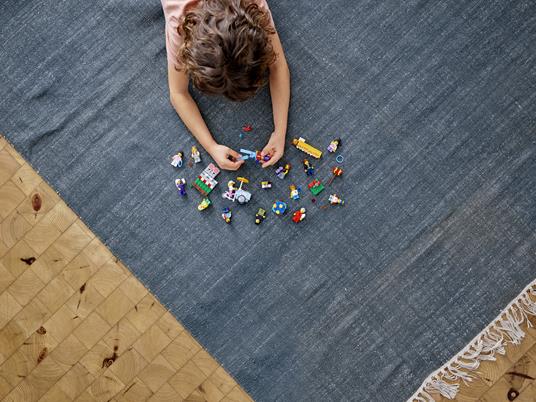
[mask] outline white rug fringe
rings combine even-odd
[[[436,402],[432,394],[439,394],[448,399],[454,399],[458,393],[460,382],[468,383],[472,381],[481,361],[496,361],[496,354],[504,355],[506,344],[520,345],[525,336],[522,326],[525,322],[529,328],[533,326],[528,319],[529,316],[536,316],[536,280],[529,285],[500,313],[498,317],[470,342],[465,348],[439,369],[432,373],[415,393],[407,402]]]

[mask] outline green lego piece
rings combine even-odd
[[[204,195],[208,195],[212,190],[211,188],[206,185],[203,181],[198,178],[197,178],[192,185],[192,187],[196,188],[200,193]]]
[[[324,190],[324,185],[320,183],[320,184],[315,186],[311,188],[310,189],[311,193],[316,196]]]

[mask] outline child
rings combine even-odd
[[[237,170],[244,161],[239,160],[240,154],[226,146],[216,142],[207,127],[194,100],[189,93],[188,84],[190,78],[195,87],[208,94],[222,95],[234,101],[243,101],[253,96],[269,81],[272,100],[274,131],[261,153],[272,157],[261,166],[266,167],[274,164],[280,159],[284,151],[290,92],[290,74],[278,35],[265,0],[161,0],[166,20],[166,44],[168,63],[168,78],[171,102],[181,119],[194,136],[222,169]]]

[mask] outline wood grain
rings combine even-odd
[[[99,240],[54,191],[0,135],[0,400],[53,402],[64,401],[192,401],[252,401],[232,378],[201,346],[188,332]]]

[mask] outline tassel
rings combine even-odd
[[[438,393],[448,399],[454,399],[458,393],[460,381],[467,384],[477,377],[476,373],[482,361],[496,361],[495,354],[506,355],[505,345],[509,344],[520,345],[526,334],[522,327],[525,323],[529,328],[534,327],[528,317],[536,317],[536,281],[535,281],[525,288],[521,294],[504,309],[499,316],[456,356],[438,370],[430,375],[408,402],[436,402],[431,394]]]
[[[413,399],[414,402],[435,402],[435,399],[427,392],[423,389],[419,394],[419,395],[414,398]]]
[[[432,391],[436,391],[440,393],[440,394],[448,399],[453,399],[455,398],[459,388],[459,384],[450,384],[444,381],[440,380],[432,380],[427,389]]]

